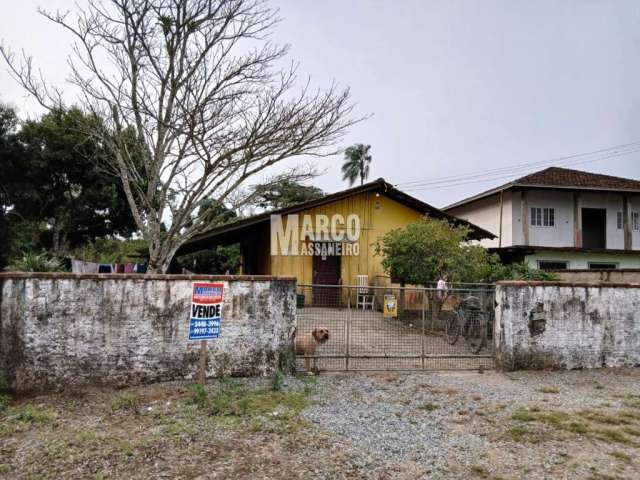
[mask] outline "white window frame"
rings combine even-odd
[[[624,227],[624,220],[623,211],[617,211],[616,214],[616,224],[617,230],[622,230]]]
[[[530,207],[530,214],[529,225],[533,227],[555,228],[555,207]]]
[[[635,232],[640,230],[640,212],[635,211],[633,212],[632,213],[632,228]]]

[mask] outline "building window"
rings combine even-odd
[[[604,270],[617,269],[618,267],[619,266],[615,263],[597,262],[588,262],[588,267],[589,269],[600,270]]]
[[[531,218],[530,223],[532,226],[536,226],[553,227],[555,224],[555,208],[549,208],[531,207]]]
[[[564,261],[550,261],[538,260],[538,268],[541,270],[566,270],[568,267],[568,262]]]
[[[634,231],[636,231],[640,230],[640,213],[638,212],[632,212],[632,227]]]
[[[617,211],[617,228],[618,230],[622,230],[624,226],[623,217],[623,212],[621,211]]]

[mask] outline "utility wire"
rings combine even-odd
[[[457,180],[453,179],[448,181],[441,180],[430,183],[415,185],[416,186],[403,187],[403,191],[410,191],[433,190],[477,183],[481,183],[498,180],[512,178],[516,172],[510,172],[512,173],[495,176],[496,175],[485,178],[461,177]],[[640,152],[640,145],[634,149],[630,149],[625,151],[616,152],[612,152],[608,155],[579,161],[573,162],[565,166],[581,165],[623,156],[638,152]]]
[[[494,179],[505,178],[504,173],[509,173],[511,176],[525,170],[550,164],[555,164],[562,163],[568,165],[578,164],[610,158],[609,156],[605,156],[601,157],[600,154],[615,154],[615,156],[625,155],[636,152],[640,145],[640,141],[635,141],[630,143],[618,145],[585,153],[576,154],[535,162],[524,163],[511,166],[471,173],[467,174],[438,177],[428,180],[417,180],[399,183],[395,185],[405,190],[412,189],[416,187],[446,184],[453,182],[460,182],[470,180],[477,180],[488,181]],[[584,158],[575,162],[567,162],[568,160]],[[597,154],[597,157],[592,159],[587,157],[592,157]]]

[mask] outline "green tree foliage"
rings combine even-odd
[[[66,254],[69,249],[108,235],[129,236],[134,230],[134,223],[118,179],[106,173],[98,166],[97,159],[105,154],[100,144],[78,131],[78,125],[84,123],[100,123],[95,119],[84,115],[77,109],[52,111],[38,120],[25,121],[19,129],[14,111],[7,107],[0,107],[0,187],[4,226],[4,234],[12,237],[13,254],[26,249],[44,247],[56,255]],[[24,243],[29,234],[31,239]]]
[[[181,256],[176,258],[177,266],[198,274],[237,274],[240,266],[241,250],[239,244],[224,246],[218,246],[211,250],[205,250]]]
[[[194,273],[201,274],[234,274],[238,273],[240,265],[241,253],[240,245],[236,244],[225,246],[218,246],[214,248],[176,257],[175,261],[180,270],[185,269]],[[221,224],[230,223],[236,221],[238,217],[236,213],[219,202],[213,199],[206,199],[201,202],[197,216],[205,221],[215,220]]]
[[[258,185],[256,188],[256,197],[255,204],[262,208],[270,210],[283,208],[291,206],[320,198],[326,194],[319,188],[312,186],[307,186],[295,181],[288,179],[283,179],[266,185]]]
[[[376,254],[383,257],[382,266],[389,275],[402,283],[424,285],[437,281],[441,275],[447,274],[451,282],[478,282],[488,278],[497,259],[487,253],[482,246],[468,244],[469,227],[463,226],[455,226],[444,220],[425,218],[402,229],[396,229],[389,232],[376,242],[375,248]]]
[[[98,238],[79,247],[71,251],[69,255],[74,258],[97,263],[145,263],[147,259],[140,253],[145,251],[147,246],[145,241],[141,239],[133,240],[132,239],[124,240],[104,237],[106,238]]]
[[[13,167],[17,162],[21,150],[15,135],[18,123],[17,117],[13,109],[0,105],[0,215],[0,245],[4,246],[0,250],[0,269],[6,264],[11,253],[9,248],[11,241],[11,233],[10,228],[12,215],[11,211],[10,196],[11,186],[10,181],[15,174]]]
[[[347,148],[344,153],[344,162],[342,166],[343,180],[347,180],[351,187],[359,178],[361,186],[369,175],[370,165],[372,158],[370,151],[371,145],[360,144],[355,144]]]
[[[497,255],[488,253],[486,248],[468,243],[469,228],[465,226],[455,226],[444,220],[426,218],[401,229],[392,230],[379,239],[375,246],[376,254],[383,256],[382,265],[385,270],[392,278],[405,284],[427,285],[438,280],[443,274],[447,274],[450,282],[494,282],[500,280],[556,280],[555,275],[539,270],[531,269],[525,264],[502,265]]]

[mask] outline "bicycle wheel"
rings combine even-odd
[[[451,345],[454,345],[457,341],[459,337],[460,333],[460,326],[461,324],[459,316],[459,312],[455,311],[448,315],[445,321],[445,334],[447,342]]]
[[[476,313],[469,318],[465,330],[465,338],[470,351],[474,354],[478,354],[486,344],[486,328],[487,324],[485,316],[483,313]]]

